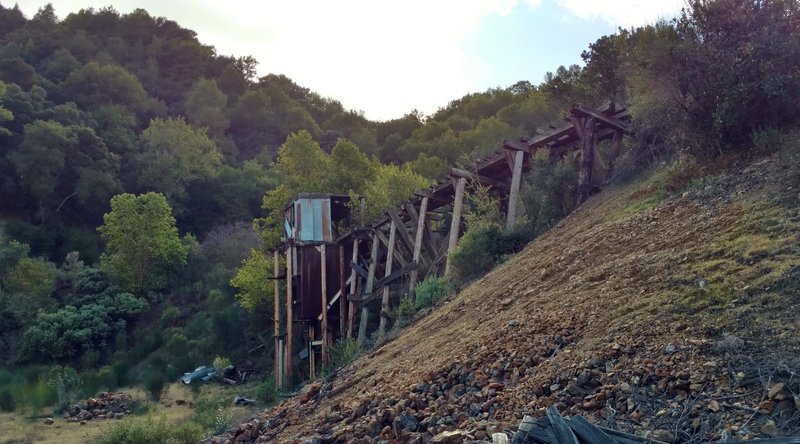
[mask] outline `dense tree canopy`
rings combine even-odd
[[[104,223],[98,230],[106,244],[106,250],[101,259],[102,266],[122,285],[123,289],[140,293],[165,287],[171,272],[185,263],[187,254],[186,247],[181,243],[170,206],[163,195],[151,192],[142,195],[122,194],[111,199],[111,211],[104,216]]]

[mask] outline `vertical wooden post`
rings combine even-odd
[[[595,120],[592,116],[588,118],[580,118],[574,120],[581,125],[576,125],[581,142],[581,159],[579,177],[578,197],[576,206],[579,206],[587,200],[590,194],[592,177],[594,149],[594,126]]]
[[[373,292],[374,280],[377,264],[380,245],[380,241],[374,231],[371,240],[371,252],[367,280],[364,290],[364,294],[365,298],[371,296],[372,292]],[[358,341],[361,345],[366,341],[366,333],[369,314],[368,304],[362,302],[362,307],[359,325],[358,337]]]
[[[281,364],[280,337],[280,295],[279,282],[278,278],[280,274],[279,263],[279,253],[277,249],[273,252],[274,266],[274,279],[273,283],[274,297],[274,365],[274,373],[276,387],[282,387],[283,383],[282,379],[282,374],[283,370]]]
[[[611,147],[611,151],[609,154],[608,167],[608,171],[606,176],[606,180],[610,180],[613,175],[614,169],[614,163],[621,151],[622,147],[622,141],[623,133],[620,131],[615,131],[613,137]]]
[[[454,251],[456,245],[459,238],[461,216],[466,179],[462,177],[452,179],[455,180],[455,192],[451,225],[448,244],[448,256]],[[451,262],[449,257],[448,258],[445,267],[445,276],[450,276]]]
[[[355,315],[355,301],[349,301],[347,325],[347,338],[353,338],[353,327]],[[355,268],[351,268],[351,275],[350,294],[356,294],[357,274]],[[354,236],[352,258],[352,262],[356,263],[358,259],[359,239]],[[344,300],[347,300],[346,296]]]
[[[291,387],[293,374],[292,369],[292,359],[293,353],[292,349],[293,323],[293,277],[294,269],[293,265],[294,253],[294,246],[287,246],[287,289],[286,293],[287,297],[286,302],[286,343],[285,362],[286,368],[284,373],[286,384]]]
[[[308,350],[309,376],[311,380],[315,379],[316,363],[315,349],[313,343],[315,340],[315,327],[312,322],[308,327],[307,350]]]
[[[327,314],[328,310],[327,306],[328,302],[327,287],[327,259],[326,246],[324,243],[320,246],[321,262],[321,298],[322,314],[321,335],[322,343],[321,347],[322,367],[327,366],[328,362],[327,348],[328,332],[328,318]]]
[[[393,220],[390,225],[390,231],[388,244],[388,250],[384,277],[388,277],[391,274],[393,265],[393,257],[395,248],[397,227]],[[383,287],[383,290],[380,318],[379,330],[381,334],[385,333],[386,326],[388,318],[388,313],[390,309],[390,285],[388,284]]]
[[[524,157],[524,151],[519,150],[515,153],[511,187],[509,194],[506,227],[507,229],[511,229],[516,222],[517,204],[520,187],[522,170]]]
[[[418,214],[417,228],[415,234],[415,239],[413,255],[413,262],[419,265],[424,232],[425,228],[428,202],[428,197],[423,197],[420,204],[420,210]],[[408,294],[411,301],[415,301],[415,296],[414,292],[418,277],[418,268],[414,268],[410,273],[409,288]],[[435,256],[436,251],[428,253]]]
[[[339,245],[339,289],[340,293],[339,302],[339,337],[344,336],[346,329],[346,299],[347,301],[346,292],[345,269],[345,249],[343,245]]]

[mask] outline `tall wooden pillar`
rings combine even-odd
[[[279,253],[276,249],[273,253],[274,265],[274,282],[273,280],[274,300],[274,365],[274,374],[276,387],[283,387],[283,369],[281,365],[280,334],[280,291],[278,278],[280,275]]]
[[[346,299],[347,301],[346,292],[345,269],[345,249],[343,245],[339,245],[339,289],[340,293],[339,302],[339,337],[344,336],[346,331]]]
[[[350,300],[348,306],[347,331],[347,338],[353,338],[353,327],[355,315],[355,301]],[[351,267],[351,273],[350,294],[356,295],[357,277],[357,273],[355,267]],[[358,259],[359,239],[354,237],[353,245],[352,260],[353,263],[357,263]],[[345,296],[345,300],[349,300]]]
[[[426,228],[426,220],[428,201],[428,197],[423,197],[420,204],[420,210],[418,215],[417,228],[415,234],[415,239],[413,255],[413,262],[419,265],[424,232]],[[410,274],[409,285],[409,289],[408,294],[412,301],[416,300],[414,292],[418,277],[418,267],[412,270]],[[429,253],[435,255],[436,252],[431,252]]]
[[[321,300],[322,314],[321,335],[322,343],[321,347],[322,363],[323,368],[328,365],[328,356],[327,352],[328,342],[328,313],[327,278],[327,259],[326,246],[324,243],[320,246],[321,262],[321,283]]]
[[[572,118],[580,138],[581,148],[581,159],[579,175],[578,197],[576,206],[579,206],[587,200],[590,194],[591,190],[594,150],[595,141],[594,132],[595,117],[589,117],[587,118],[582,117],[578,118]]]
[[[508,204],[506,227],[508,229],[512,228],[516,221],[517,205],[520,187],[524,155],[524,151],[519,150],[515,152],[511,188],[509,193]]]
[[[286,385],[291,386],[293,373],[292,359],[293,355],[292,345],[293,327],[293,292],[294,260],[295,256],[294,251],[294,246],[287,246],[287,264],[286,268],[287,272],[286,309],[286,329],[285,374]]]
[[[395,248],[397,227],[394,221],[392,219],[390,226],[390,231],[388,245],[388,250],[384,277],[387,277],[391,274],[393,265],[393,257]],[[390,285],[386,284],[383,289],[380,318],[379,330],[382,334],[385,333],[388,315],[390,308]]]
[[[367,281],[365,285],[364,292],[365,299],[371,295],[373,291],[375,273],[377,265],[380,242],[376,233],[373,232],[371,239],[371,249],[370,262],[368,272]],[[362,307],[359,326],[358,338],[358,342],[362,344],[366,341],[366,333],[369,314],[368,304],[362,303]]]
[[[454,251],[460,234],[460,223],[466,179],[461,177],[451,179],[454,180],[455,192],[452,217],[448,243],[448,256]],[[449,257],[448,257],[445,267],[445,276],[450,276],[451,261]]]
[[[623,135],[622,131],[615,131],[614,133],[608,160],[608,171],[606,177],[607,180],[613,176],[614,168],[614,163],[621,151],[622,147],[622,139]]]

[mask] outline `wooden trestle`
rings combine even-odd
[[[420,190],[400,207],[388,209],[382,217],[366,225],[351,228],[330,242],[324,242],[316,248],[321,258],[320,276],[322,292],[313,295],[293,294],[293,285],[286,285],[285,315],[281,317],[277,279],[275,283],[275,379],[279,386],[291,385],[292,365],[293,321],[307,323],[313,336],[309,338],[309,362],[314,362],[315,347],[319,347],[322,365],[328,364],[328,348],[336,337],[354,337],[356,314],[360,311],[357,335],[358,341],[363,343],[368,336],[370,308],[379,310],[378,332],[385,333],[393,316],[392,304],[404,296],[414,300],[414,288],[424,277],[450,274],[450,264],[446,257],[456,246],[460,235],[463,200],[468,181],[481,183],[489,188],[506,207],[506,227],[513,227],[517,217],[517,207],[523,174],[529,170],[532,156],[540,150],[547,150],[551,156],[560,157],[573,150],[580,151],[579,192],[578,205],[583,204],[592,192],[594,154],[597,143],[606,140],[612,141],[608,164],[611,171],[616,156],[620,153],[623,135],[629,134],[630,113],[611,102],[595,110],[574,105],[566,122],[546,134],[513,141],[505,140],[501,148],[466,169],[451,168],[448,178],[425,190]],[[295,276],[308,268],[299,263],[295,243],[287,242],[279,248],[286,254],[285,274],[281,274],[278,251],[274,253],[275,279]],[[298,304],[298,298],[319,298],[321,313],[317,319],[307,320],[293,319],[293,306]],[[337,310],[338,322],[329,323],[329,312],[337,304]],[[335,268],[328,270],[326,258],[336,261]],[[280,335],[281,319],[285,319],[285,335]],[[316,369],[311,364],[308,375],[314,378]],[[332,277],[327,274],[336,276],[336,285],[327,285]],[[326,255],[326,248],[335,252],[334,256]]]

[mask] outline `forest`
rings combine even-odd
[[[633,174],[659,162],[690,158],[700,164],[752,142],[776,140],[800,118],[800,11],[796,0],[692,0],[677,18],[603,36],[582,52],[583,64],[557,68],[538,83],[527,80],[454,99],[429,116],[412,109],[401,118],[375,122],[276,73],[258,77],[256,59],[222,55],[175,22],[138,9],[122,14],[113,8],[85,9],[58,18],[50,4],[28,18],[16,7],[0,5],[0,299],[0,360],[0,409],[10,409],[33,393],[40,376],[63,371],[81,375],[84,393],[135,383],[158,389],[183,373],[218,356],[269,372],[272,353],[247,353],[263,343],[270,350],[272,284],[268,279],[267,251],[280,240],[282,209],[297,192],[334,192],[365,196],[364,221],[407,198],[412,191],[432,184],[453,166],[465,165],[498,148],[503,140],[534,136],[560,121],[574,102],[593,107],[611,100],[629,104],[636,138],[624,149],[619,175]],[[544,159],[525,181],[537,184],[535,195],[523,196],[532,232],[541,232],[571,210],[572,177],[580,159],[570,157],[557,162]],[[20,380],[30,383],[19,393]]]

